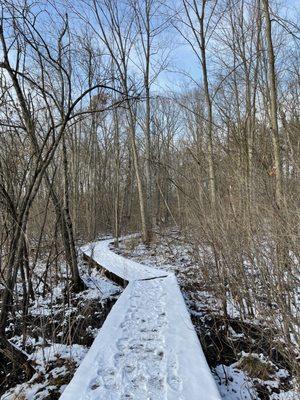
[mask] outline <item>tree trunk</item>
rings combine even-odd
[[[70,214],[69,199],[69,191],[70,185],[69,178],[68,163],[66,145],[65,140],[65,136],[63,136],[62,144],[63,146],[63,153],[64,175],[64,206],[62,210],[63,217],[61,221],[62,226],[61,227],[64,238],[64,244],[66,255],[66,260],[69,267],[71,271],[72,277],[72,288],[75,292],[79,292],[85,289],[85,285],[80,276],[78,266],[77,255],[73,232],[73,227],[71,218]]]
[[[272,36],[272,30],[270,14],[269,0],[262,0],[265,19],[265,31],[267,43],[268,61],[268,74],[270,97],[270,119],[273,149],[274,164],[275,170],[275,197],[278,208],[282,208],[284,200],[283,195],[282,172],[282,165],[279,139],[278,118],[278,110],[277,89],[275,65],[275,57]]]
[[[143,241],[147,244],[150,242],[148,234],[147,223],[146,213],[145,208],[144,196],[141,177],[139,166],[137,149],[136,145],[135,130],[135,122],[132,114],[132,110],[130,110],[131,117],[130,120],[130,127],[131,141],[133,157],[133,162],[136,176],[138,193],[139,197],[139,203],[141,220],[142,234]]]
[[[207,110],[208,134],[208,157],[209,179],[209,183],[210,201],[212,209],[215,209],[216,201],[216,193],[215,170],[214,166],[213,145],[213,121],[212,104],[209,90],[209,86],[207,68],[206,56],[205,29],[204,25],[205,11],[205,1],[203,1],[202,6],[202,14],[199,21],[200,23],[200,31],[201,49],[202,69],[205,98]]]
[[[151,241],[152,235],[153,212],[152,207],[151,174],[151,114],[150,91],[150,67],[151,51],[150,32],[151,34],[150,18],[151,4],[149,0],[145,1],[145,13],[146,23],[145,21],[146,28],[145,59],[145,68],[144,79],[146,99],[146,115],[145,119],[146,155],[146,166],[145,170],[146,182],[146,213],[147,235],[147,240],[148,244]]]

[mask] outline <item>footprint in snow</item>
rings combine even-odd
[[[119,352],[114,355],[114,363],[115,367],[119,367],[123,362],[124,364],[124,360],[125,354],[124,352]]]
[[[116,389],[117,387],[115,374],[115,370],[112,368],[107,368],[109,369],[105,370],[102,376],[103,381],[106,389]]]
[[[129,340],[126,336],[125,338],[121,338],[117,340],[116,347],[121,351],[125,350],[126,349],[127,349],[129,342]]]
[[[180,391],[182,388],[182,381],[178,374],[178,364],[177,359],[174,354],[170,354],[168,361],[168,372],[167,381],[170,387],[175,391]]]
[[[181,390],[182,384],[180,377],[174,374],[175,375],[170,374],[167,380],[170,387],[175,391]]]

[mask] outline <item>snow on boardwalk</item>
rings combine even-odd
[[[83,247],[83,252],[105,268],[124,279],[130,282],[111,310],[92,346],[69,384],[59,400],[216,400],[221,399],[191,321],[174,274],[148,267],[124,258],[109,250],[110,239]]]

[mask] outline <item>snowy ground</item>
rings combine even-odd
[[[30,381],[16,386],[2,395],[1,400],[56,400],[67,386],[75,371],[85,379],[79,385],[85,388],[84,400],[118,400],[121,392],[124,399],[144,399],[146,393],[154,399],[189,399],[193,397],[183,397],[182,393],[188,393],[185,388],[186,372],[191,370],[191,365],[204,364],[200,360],[186,357],[186,343],[196,340],[188,315],[178,319],[177,303],[173,301],[174,293],[164,294],[165,278],[131,282],[127,287],[124,294],[114,308],[121,306],[121,312],[109,314],[104,324],[112,324],[110,329],[99,329],[109,309],[105,313],[104,307],[121,292],[121,288],[104,279],[97,268],[81,264],[81,273],[90,289],[74,297],[66,299],[65,288],[66,276],[62,264],[59,273],[63,279],[56,280],[53,272],[54,290],[44,292],[40,278],[44,273],[44,266],[40,264],[35,272],[34,281],[37,295],[35,301],[30,304],[29,317],[33,319],[33,329],[28,329],[25,342],[17,323],[9,326],[11,341],[17,346],[24,349],[36,363],[37,372]],[[193,249],[178,236],[169,233],[164,237],[159,237],[149,249],[134,238],[125,240],[117,251],[131,260],[126,260],[105,250],[106,265],[127,280],[150,278],[154,276],[166,275],[171,272],[176,274],[198,335],[203,339],[202,344],[222,399],[229,400],[248,400],[252,399],[277,400],[299,400],[300,396],[290,379],[288,371],[272,363],[260,353],[260,349],[251,352],[250,357],[260,359],[260,363],[272,366],[268,377],[255,378],[243,360],[250,360],[247,351],[228,355],[226,349],[227,341],[219,343],[215,335],[223,331],[221,303],[212,293],[209,286],[201,278],[199,267],[191,257]],[[176,332],[176,337],[182,341],[182,353],[175,351],[173,346],[168,346],[174,339],[174,333],[169,326],[179,327],[184,323],[192,339],[187,340]],[[253,338],[247,338],[245,332],[237,329],[236,325],[229,325],[229,332],[226,338],[232,343],[248,340],[253,342]],[[98,340],[111,346],[99,346],[100,352],[107,355],[101,360],[97,351],[87,351],[95,337],[94,347]],[[238,312],[233,301],[227,308],[233,322],[238,321]],[[201,370],[196,381],[206,381],[207,366],[204,375]],[[163,307],[175,307],[174,312],[164,315]],[[114,334],[103,339],[102,334],[116,330]],[[76,390],[71,399],[81,400]],[[203,262],[210,262],[206,258],[208,253],[203,251]],[[89,246],[84,250],[89,251],[93,248]],[[127,305],[122,306],[123,297]],[[171,313],[175,320],[169,320]],[[140,263],[148,265],[141,268]],[[205,393],[202,398],[209,399]]]
[[[222,323],[218,322],[223,313],[221,303],[212,292],[209,286],[202,280],[200,271],[201,267],[195,263],[192,257],[193,250],[190,245],[185,243],[184,238],[178,237],[177,232],[167,232],[166,236],[159,236],[149,248],[145,247],[138,239],[123,240],[117,252],[136,261],[144,263],[152,267],[174,272],[176,275],[182,289],[186,303],[190,312],[197,331],[203,342],[207,356],[222,398],[226,400],[246,400],[259,399],[282,400],[300,400],[300,394],[295,388],[295,382],[289,379],[290,375],[288,371],[280,366],[273,363],[262,355],[258,345],[255,353],[255,344],[252,338],[247,336],[247,332],[235,331],[239,321],[239,313],[233,301],[228,300],[227,311],[234,324],[229,327],[229,331],[222,341],[224,335]],[[254,350],[249,354],[238,350],[241,346],[238,341],[247,342],[251,342],[251,346]],[[268,369],[270,374],[262,379],[255,375],[259,375],[259,370],[264,364],[273,367]],[[259,360],[256,371],[252,372],[247,363],[253,358]],[[228,355],[227,343],[236,347],[235,352]],[[203,251],[203,263],[209,264],[208,252]],[[214,337],[215,333],[222,338]]]
[[[33,280],[36,294],[35,301],[30,303],[27,319],[28,321],[26,337],[20,332],[18,319],[8,326],[8,333],[12,343],[26,352],[35,365],[36,372],[30,381],[19,384],[3,392],[3,388],[11,386],[9,382],[9,368],[5,365],[0,366],[3,370],[4,374],[0,384],[1,400],[56,400],[69,382],[88,350],[112,305],[121,292],[121,288],[102,277],[99,271],[81,264],[81,274],[86,284],[88,289],[76,295],[67,296],[65,292],[65,270],[63,265],[60,266],[59,277],[53,281],[53,290],[44,290],[39,278],[45,273],[44,265],[42,263],[37,266]],[[8,371],[5,375],[6,367]]]
[[[77,371],[73,379],[61,397],[61,400],[70,400],[75,398],[83,400],[94,400],[98,399],[113,400],[131,399],[136,400],[220,400],[219,395],[188,313],[174,274],[150,268],[123,258],[109,250],[109,241],[102,241],[83,249],[90,256],[93,247],[93,258],[106,269],[112,269],[114,273],[129,281],[129,284],[111,311],[92,347]]]

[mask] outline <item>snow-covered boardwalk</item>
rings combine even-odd
[[[110,239],[83,247],[83,252],[106,269],[129,282],[108,316],[93,344],[71,381],[61,396],[61,400],[216,400],[220,397],[191,321],[174,274],[148,267],[124,258],[109,250]]]

